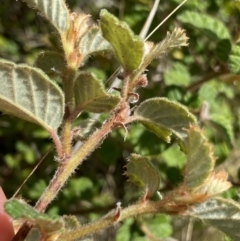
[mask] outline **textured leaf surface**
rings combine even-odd
[[[133,154],[129,157],[128,162],[126,166],[127,170],[127,172],[126,173],[130,180],[131,181],[141,188],[145,189],[145,191],[147,190],[148,197],[151,197],[159,188],[160,181],[160,177],[158,171],[150,162],[147,158],[136,154]]]
[[[50,51],[46,51],[46,52],[41,53],[38,57],[35,64],[36,66],[37,67],[41,69],[49,76],[56,76],[56,75],[60,76],[60,75],[64,69],[65,69],[66,65],[64,58],[64,56],[59,53]]]
[[[215,162],[215,160],[213,156],[212,147],[207,141],[206,137],[205,137],[200,129],[196,126],[191,126],[188,131],[188,143],[189,151],[187,154],[187,164],[185,169],[184,178],[184,183],[187,187],[192,188],[196,188],[200,186],[206,181],[210,174],[213,170]]]
[[[180,63],[176,63],[164,72],[164,83],[167,85],[187,86],[190,82],[191,81],[191,77],[185,65],[184,65]]]
[[[80,39],[79,44],[79,52],[83,55],[88,55],[97,53],[102,52],[106,52],[113,51],[112,47],[109,42],[104,39],[102,35],[101,30],[97,27],[93,27]]]
[[[191,123],[195,123],[196,121],[195,117],[188,111],[186,107],[174,101],[171,101],[165,98],[160,98],[156,98],[148,99],[140,104],[136,109],[134,115],[137,121],[141,122],[145,127],[157,135],[161,138],[163,138],[166,142],[170,142],[170,137],[172,133],[177,136],[182,141],[186,136],[186,132],[183,128],[188,128]]]
[[[52,82],[45,73],[44,73],[39,69],[22,64],[16,65],[10,61],[0,60],[0,77],[1,81],[0,96],[0,110],[7,113],[14,115],[25,120],[39,124],[48,129],[57,129],[61,123],[64,111],[64,97],[62,92],[59,87]]]
[[[62,229],[64,225],[64,223],[61,217],[54,217],[56,218],[51,217],[46,214],[43,214],[39,213],[30,206],[22,201],[21,201],[14,199],[6,202],[5,201],[4,207],[5,211],[14,219],[19,219],[19,218],[26,221],[30,221],[41,229],[42,236],[43,235],[47,237],[47,236],[56,235],[56,233],[62,234],[61,233]]]
[[[132,71],[138,68],[141,64],[144,53],[144,44],[143,40],[139,37],[134,35],[126,23],[119,21],[116,17],[109,13],[105,10],[102,10],[100,16],[101,17],[100,22],[103,36],[112,46],[115,52],[116,56],[118,60],[126,71]]]
[[[220,198],[213,198],[215,199],[210,199],[202,203],[195,205],[188,209],[188,211],[184,214],[186,215],[194,217],[199,219],[215,227],[220,230],[226,234],[234,241],[240,241],[240,231],[239,227],[240,219],[240,205],[237,203],[233,201]]]
[[[190,11],[186,11],[177,17],[182,22],[186,24],[188,24],[202,31],[211,39],[216,41],[222,39],[231,39],[230,34],[228,30],[224,24],[220,21],[210,16],[201,13]]]
[[[75,81],[75,88],[74,86],[76,104],[79,111],[87,111],[97,113],[107,112],[111,110],[117,105],[120,100],[120,98],[116,95],[111,95],[106,92],[103,85],[101,80],[97,79],[93,74],[85,73],[79,75]]]
[[[68,9],[64,0],[22,0],[27,3],[31,6],[39,10],[42,15],[50,21],[53,25],[59,32],[63,32],[67,30],[69,23],[69,13]]]
[[[239,74],[240,72],[240,46],[234,45],[236,46],[233,46],[231,53],[229,57],[229,64],[230,70],[234,73]]]

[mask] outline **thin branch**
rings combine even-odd
[[[134,205],[132,205],[122,210],[120,216],[117,221],[114,219],[115,215],[115,212],[113,211],[96,221],[85,225],[80,227],[78,230],[74,230],[66,233],[60,236],[58,240],[62,241],[64,240],[71,241],[82,238],[85,236],[92,234],[116,224],[129,217],[131,217],[143,214],[157,213],[163,211],[161,205],[160,205],[156,202],[149,201],[147,202],[141,202]]]
[[[155,0],[155,1],[151,10],[146,21],[145,22],[145,23],[139,35],[141,37],[144,39],[146,36],[149,30],[152,23],[154,17],[157,11],[158,6],[160,2],[160,0]]]
[[[155,33],[158,28],[164,23],[178,10],[187,0],[185,0],[175,8],[162,22],[144,39],[146,40],[154,33]]]
[[[229,71],[227,70],[226,70],[219,72],[214,72],[216,71],[209,73],[201,79],[191,84],[184,89],[187,91],[193,91],[200,87],[200,86],[206,82],[207,82],[213,79],[214,78],[220,77],[222,75],[229,73]]]
[[[14,194],[13,193],[12,199],[16,197],[16,196],[23,186],[27,181],[30,177],[35,171],[46,157],[52,149],[48,150],[47,152],[41,159],[34,168],[25,179]]]
[[[52,130],[48,130],[49,134],[50,134],[55,145],[56,150],[57,154],[57,155],[60,159],[63,155],[63,150],[62,143],[57,133],[55,132],[57,131]]]

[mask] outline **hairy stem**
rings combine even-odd
[[[48,130],[48,131],[52,138],[55,145],[56,151],[59,158],[61,158],[63,155],[63,149],[62,144],[59,138],[59,137],[56,132],[52,130]]]
[[[74,171],[83,161],[99,144],[109,133],[113,129],[115,120],[116,119],[112,118],[110,120],[104,123],[102,127],[98,130],[91,136],[89,138],[73,156],[68,160],[61,162],[54,176],[49,185],[40,198],[35,207],[39,212],[44,212],[49,203],[54,199],[58,192],[63,186],[70,176]]]
[[[64,123],[62,129],[61,136],[63,148],[63,152],[65,156],[65,157],[69,157],[71,155],[72,143],[72,123],[70,119],[71,118],[67,118]],[[59,160],[63,159],[60,156]]]
[[[76,73],[76,69],[73,69],[67,66],[62,76],[63,88],[63,89],[65,96],[65,106],[69,108],[70,112],[71,112],[74,106],[74,90],[73,92],[74,86],[74,80]]]
[[[155,213],[164,212],[163,203],[162,201],[158,202],[147,201],[143,202],[140,202],[136,204],[130,206],[122,210],[118,219],[116,221],[115,216],[115,212],[113,211],[108,214],[102,218],[96,221],[80,227],[79,229],[65,233],[59,237],[59,241],[70,241],[82,238],[85,236],[89,235],[101,230],[109,227],[116,224],[121,221],[127,218],[143,214],[148,214]]]

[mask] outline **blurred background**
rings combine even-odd
[[[195,0],[189,0],[150,37],[149,41],[160,42],[166,35],[167,31],[171,31],[176,27],[184,28],[189,38],[189,46],[180,49],[176,49],[163,58],[155,60],[149,67],[147,73],[149,84],[146,88],[139,89],[140,101],[150,97],[163,96],[180,102],[188,107],[192,113],[196,115],[207,136],[214,147],[214,152],[217,157],[216,169],[227,169],[233,187],[223,195],[229,198],[239,201],[240,169],[240,79],[238,74],[231,73],[229,66],[229,54],[231,50],[226,40],[221,38],[228,31],[232,42],[238,44],[240,33],[240,3],[236,1],[222,0],[201,1]],[[158,168],[161,176],[160,192],[164,193],[173,189],[182,179],[182,173],[186,160],[184,155],[174,141],[168,145],[139,124],[129,126],[129,133],[124,143],[124,133],[121,129],[114,131],[92,155],[78,169],[48,209],[51,214],[75,214],[83,224],[104,215],[114,208],[117,202],[121,201],[123,207],[135,202],[144,194],[129,182],[124,174],[127,157],[132,153],[147,155]],[[54,159],[54,148],[47,132],[37,125],[0,113],[0,183],[9,199],[41,159],[47,154],[40,165],[21,189],[18,194],[33,206],[54,175],[57,163]],[[37,57],[43,50],[61,51],[58,42],[58,37],[51,26],[35,11],[19,0],[2,0],[0,10],[0,57],[19,63],[34,64]],[[164,215],[148,216],[125,220],[121,225],[110,229],[89,238],[89,240],[144,241],[166,240],[171,241],[209,240],[216,241],[225,240],[224,236],[214,229],[205,227],[201,222]],[[93,20],[97,22],[100,10],[104,8],[129,24],[135,34],[139,34],[152,8],[154,1],[150,0],[86,0],[66,0],[70,9],[77,12],[83,11],[92,15]],[[118,63],[110,56],[93,56],[81,69],[92,71],[105,82],[118,67]],[[149,32],[155,28],[182,0],[161,0]],[[210,15],[210,22],[203,22],[198,25],[198,19],[191,19],[186,17],[186,11],[193,11],[201,16]],[[80,118],[85,119],[94,117],[93,113],[86,113]],[[215,24],[214,31],[208,28],[211,24]],[[101,115],[99,119],[104,120],[107,115]],[[215,30],[217,37],[213,36]]]

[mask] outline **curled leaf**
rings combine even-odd
[[[136,154],[132,154],[129,158],[126,166],[127,170],[126,173],[130,180],[131,181],[137,185],[138,187],[143,188],[147,192],[147,196],[150,197],[159,189],[160,179],[159,173],[158,171],[151,163],[147,158]]]
[[[134,121],[138,121],[144,125],[148,129],[167,142],[170,142],[170,137],[173,133],[181,142],[186,138],[187,134],[184,128],[186,128],[192,123],[196,123],[196,118],[188,111],[186,107],[174,101],[171,101],[165,98],[156,97],[156,98],[149,99],[141,103],[136,109],[134,115]]]

